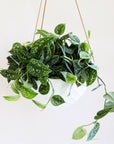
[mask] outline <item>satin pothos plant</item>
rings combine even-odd
[[[91,53],[87,41],[81,42],[79,38],[71,32],[67,34],[63,35],[65,31],[65,24],[58,24],[54,30],[55,34],[48,32],[44,30],[38,30],[36,34],[43,36],[41,38],[32,43],[28,42],[24,44],[18,43],[18,42],[13,44],[12,48],[9,52],[10,55],[7,57],[8,63],[8,69],[4,69],[0,70],[0,74],[7,79],[8,83],[11,83],[11,88],[16,95],[14,96],[4,96],[5,99],[9,101],[15,101],[19,100],[21,96],[32,101],[35,105],[42,109],[46,108],[49,102],[51,102],[53,106],[58,106],[65,103],[65,100],[59,95],[54,95],[54,89],[53,85],[49,79],[60,79],[69,84],[78,86],[84,85],[87,87],[93,84],[97,80],[98,86],[91,91],[94,91],[103,85],[105,90],[104,99],[105,103],[104,104],[104,108],[98,112],[94,118],[94,122],[90,123],[91,124],[81,126],[76,129],[73,134],[72,139],[77,140],[82,139],[87,133],[86,126],[94,125],[93,129],[90,132],[87,139],[88,141],[93,139],[98,131],[100,127],[100,123],[98,121],[110,112],[114,112],[114,92],[108,92],[106,86],[106,85],[103,81],[98,75],[97,70],[98,72],[98,68],[92,61],[93,52]],[[51,87],[52,93],[48,102],[44,105],[33,99],[39,94],[45,95],[49,93]],[[37,81],[40,81],[40,85],[38,87]],[[88,37],[90,37],[90,32],[88,32]]]

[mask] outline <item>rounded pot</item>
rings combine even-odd
[[[54,95],[59,95],[64,99],[66,103],[64,104],[71,104],[79,100],[80,97],[84,94],[86,90],[86,86],[83,86],[77,87],[76,84],[73,84],[72,89],[71,86],[71,84],[66,83],[60,79],[50,79],[51,82],[53,86],[55,91]],[[50,90],[48,94],[46,95],[41,95],[37,90],[38,94],[38,96],[34,99],[41,103],[44,104],[46,104],[48,101],[52,93],[52,89],[50,85]],[[40,86],[40,82],[39,81],[37,82],[38,86]],[[71,89],[71,93],[70,91],[70,87]],[[70,94],[69,96],[69,91],[70,93]]]

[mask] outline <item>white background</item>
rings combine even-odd
[[[96,84],[88,89],[84,96],[77,102],[67,107],[61,107],[56,109],[50,106],[44,111],[40,111],[30,100],[22,99],[17,102],[9,102],[5,101],[2,97],[4,95],[11,95],[13,94],[6,85],[8,85],[6,80],[0,76],[0,143],[3,144],[83,144],[87,143],[85,138],[80,141],[74,141],[71,139],[72,133],[76,127],[81,125],[86,124],[92,121],[94,116],[98,110],[102,109],[103,105],[103,100],[102,95],[104,94],[103,87],[98,90],[94,93],[90,91]],[[114,91],[114,25],[114,0],[80,0],[79,3],[82,14],[85,22],[86,28],[92,31],[91,41],[91,45],[94,52],[96,64],[100,67],[99,74],[104,80],[107,84],[109,91]],[[24,42],[32,40],[37,14],[38,9],[40,1],[38,0],[0,0],[0,69],[5,68],[7,63],[4,57],[8,55],[7,51],[11,49],[12,44],[15,42]],[[74,0],[48,0],[44,25],[44,28],[52,32],[55,26],[60,23],[66,23],[66,32],[70,32],[72,31],[79,36],[82,41],[85,40],[84,32],[83,31],[78,14],[76,9]],[[94,141],[88,143],[92,144],[114,144],[114,114],[110,114],[101,120],[101,128]]]

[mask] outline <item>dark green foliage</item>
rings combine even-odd
[[[48,82],[47,83],[46,85],[42,84],[41,84],[39,88],[39,92],[43,95],[49,94],[48,93],[50,89],[50,86]]]
[[[17,56],[13,55],[7,57],[9,67],[7,68],[13,70],[15,71],[18,67],[19,67],[20,63]]]
[[[37,77],[42,77],[48,75],[51,71],[48,67],[48,66],[43,64],[43,63],[38,60],[34,59],[31,59],[28,65],[27,66],[27,70],[30,75]]]
[[[34,43],[31,49],[31,52],[33,56],[37,59],[40,59],[42,55],[44,47],[45,48],[49,49],[48,48],[50,47],[51,43],[55,41],[56,39],[56,38],[52,36],[48,37],[50,36],[39,39],[36,41]]]
[[[60,59],[60,56],[58,55],[53,55],[49,61],[48,64],[51,66],[56,64],[59,63]]]
[[[95,80],[97,75],[97,67],[92,63],[91,59],[91,55],[89,52],[89,47],[87,43],[85,42],[80,43],[80,41],[78,37],[72,33],[70,33],[63,35],[65,31],[65,24],[60,24],[56,26],[55,30],[55,34],[49,32],[45,30],[38,30],[36,34],[39,34],[43,37],[33,42],[35,43],[27,42],[25,44],[17,43],[19,42],[14,43],[11,50],[9,51],[11,55],[7,57],[9,67],[5,70],[1,70],[0,72],[4,77],[8,79],[8,82],[15,80],[15,85],[14,82],[11,86],[11,87],[14,92],[18,94],[20,92],[24,97],[29,98],[33,98],[35,95],[30,97],[30,95],[28,96],[24,94],[24,90],[27,93],[32,93],[32,88],[36,90],[38,89],[41,94],[46,94],[49,92],[50,86],[48,82],[47,82],[49,78],[58,78],[68,83],[76,83],[78,87],[79,86],[86,82],[87,86],[91,85]],[[38,79],[41,83],[39,89],[37,84]],[[17,86],[19,88],[14,88]]]
[[[87,86],[89,86],[93,84],[97,77],[97,71],[91,68],[87,68],[86,73],[86,82]]]
[[[112,108],[110,107],[108,108],[106,108],[98,112],[96,116],[93,118],[96,120],[98,120],[102,118],[110,112]]]
[[[46,85],[47,83],[47,81],[48,77],[46,76],[42,77],[40,77],[39,80],[41,83],[41,84]]]
[[[8,82],[10,82],[12,80],[16,80],[18,77],[18,73],[16,73],[16,71],[9,69],[8,70],[2,69],[4,70],[0,70],[2,71],[0,72],[2,76],[5,76],[3,77],[7,78]]]
[[[17,55],[18,58],[21,63],[23,63],[27,64],[32,57],[31,57],[30,53],[29,53],[24,49],[20,50],[22,49],[18,50]]]
[[[22,50],[23,48],[21,44],[19,43],[14,43],[12,48],[9,52],[14,55],[17,55],[18,51]]]
[[[89,67],[88,66],[86,62],[84,61],[86,60],[84,60],[80,62],[78,60],[74,60],[73,62],[74,68],[74,72],[77,77],[77,79],[82,85],[85,81],[87,86],[88,86],[92,84],[96,79],[97,75],[97,71]]]
[[[54,65],[50,68],[52,71],[49,75],[50,78],[57,77],[63,80],[64,80],[64,79],[61,73],[63,71],[68,71],[64,63],[61,63],[57,65]]]
[[[54,95],[51,100],[52,105],[57,106],[61,105],[61,104],[65,103],[64,99],[59,95]]]
[[[32,84],[32,86],[36,91],[38,87],[38,86],[35,78],[31,76],[29,76],[28,83]]]
[[[64,33],[65,29],[65,24],[60,24],[56,26],[55,30],[54,30],[57,35],[62,35]]]

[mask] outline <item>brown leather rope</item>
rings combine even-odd
[[[35,29],[33,37],[33,43],[34,43],[36,31],[37,31],[38,21],[39,23],[39,18],[41,10],[42,2],[44,0],[41,0],[39,9],[38,14],[37,20],[36,23]]]
[[[45,2],[44,7],[42,20],[41,29],[42,31],[44,21],[45,13],[47,2],[47,0],[45,0]],[[41,34],[40,37],[41,39]]]
[[[88,37],[84,24],[82,16],[79,8],[77,0],[75,0],[76,6],[78,10],[78,11],[81,21],[84,31],[86,38],[87,41],[90,49],[91,54],[92,52],[92,51]],[[94,57],[93,55],[92,57],[94,62],[95,62]]]

